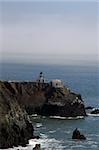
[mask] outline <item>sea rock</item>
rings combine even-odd
[[[32,149],[35,150],[40,150],[41,149],[40,146],[41,148],[40,144],[36,144],[34,148]]]
[[[80,133],[80,131],[76,128],[73,132],[72,139],[85,140],[86,140],[86,137]]]
[[[33,132],[34,130],[32,124],[29,119],[25,110],[26,109],[21,108],[18,102],[14,92],[13,88],[10,87],[8,82],[1,82],[0,80],[0,148],[9,148],[15,146],[21,145],[24,146],[27,144],[29,139],[33,137]]]
[[[99,108],[95,108],[97,109],[93,109],[91,112],[91,114],[99,114]]]

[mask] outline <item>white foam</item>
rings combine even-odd
[[[29,140],[29,145],[33,146],[32,147],[32,149],[35,145],[36,144],[40,144],[42,149],[50,150],[55,149],[58,147],[58,149],[62,150],[63,148],[63,146],[61,144],[62,141],[59,141],[54,138],[52,138],[50,139],[45,136],[46,138],[37,139],[33,139]],[[43,136],[44,138],[44,135]]]
[[[83,116],[78,116],[75,118],[79,119],[83,119],[85,117]]]
[[[39,128],[43,126],[42,123],[36,123],[36,128]]]
[[[56,149],[57,147],[61,150],[63,149],[63,146],[61,145],[62,141],[59,141],[54,138],[48,138],[48,136],[42,133],[40,133],[40,137],[42,138],[38,139],[31,139],[29,140],[29,144],[25,147],[20,146],[18,147],[10,148],[6,150],[19,150],[17,149],[22,150],[33,150],[33,148],[34,148],[36,144],[40,144],[41,145],[41,149],[52,150],[52,149]]]
[[[87,113],[88,116],[97,117],[99,117],[99,114],[95,114]]]
[[[93,108],[92,111],[99,110],[99,108]]]
[[[50,116],[50,118],[55,119],[65,119],[63,120],[68,119],[70,120],[75,119],[83,119],[85,117],[83,116],[71,117],[67,117],[55,116]]]
[[[48,138],[48,136],[42,133],[40,133],[41,138],[46,139]]]
[[[49,133],[55,133],[56,131],[57,130],[53,130],[49,131]]]
[[[68,120],[67,119],[73,120],[71,119],[83,119],[85,117],[83,116],[72,117],[68,117],[56,116],[49,116],[49,118],[54,119],[61,119],[66,120],[64,119]],[[40,116],[36,114],[33,114],[30,116],[35,117],[40,118],[38,117],[46,118],[46,116]]]
[[[30,115],[33,117],[37,117],[39,115],[35,114]]]
[[[59,141],[54,138],[47,138],[47,136],[43,134],[40,135],[43,136],[39,139],[31,139],[29,140],[29,144],[25,147],[20,147],[22,146],[6,149],[9,150],[19,150],[17,149],[22,150],[33,150],[33,148],[34,148],[36,144],[40,144],[41,145],[41,149],[50,150],[55,149],[53,150],[57,149],[57,146],[59,150],[63,150],[64,146],[61,145],[62,141]]]
[[[50,118],[55,119],[66,119],[66,117],[56,116],[50,116]]]
[[[26,147],[19,146],[17,147],[10,148],[6,149],[2,149],[5,150],[19,150],[17,149],[22,150],[32,150],[34,148],[30,147],[26,146]],[[2,150],[1,148],[0,150]]]

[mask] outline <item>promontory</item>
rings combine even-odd
[[[35,114],[37,114],[43,116],[54,116],[69,117],[86,116],[84,102],[81,97],[81,95],[73,92],[62,84],[60,80],[52,80],[51,82],[25,81],[0,81],[0,148],[6,148],[21,145],[25,145],[27,144],[29,139],[33,137],[33,132],[34,130],[31,122],[29,119],[28,115]]]

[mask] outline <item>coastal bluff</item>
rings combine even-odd
[[[15,81],[9,81],[11,82],[5,81],[0,81],[0,91],[3,92],[5,91],[5,95],[7,92],[8,96],[7,97],[14,101],[15,98],[21,108],[25,109],[28,114],[35,114],[47,116],[56,116],[69,117],[84,116],[86,115],[84,103],[81,97],[81,95],[73,92],[69,89],[64,86],[61,88],[57,88],[53,87],[50,83],[41,83],[30,81],[19,81],[21,82]]]
[[[44,116],[52,116],[71,117],[82,116],[86,116],[85,108],[84,103],[82,99],[80,94],[74,93],[64,86],[61,88],[57,88],[53,87],[50,83],[41,83],[30,81],[0,81],[0,148],[6,148],[14,146],[22,145],[26,145],[27,144],[29,139],[34,137],[33,136],[33,128],[32,123],[31,123],[27,114],[31,115],[32,114],[36,114]]]

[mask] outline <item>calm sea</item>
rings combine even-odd
[[[99,150],[99,116],[89,116],[84,119],[67,119],[69,120],[64,119],[46,118],[42,117],[42,118],[38,116],[39,117],[33,117],[33,124],[35,128],[35,134],[40,135],[41,138],[38,140],[30,140],[26,148],[20,147],[19,148],[21,150],[21,149],[32,150],[35,143],[40,143],[41,145],[42,150],[95,150]],[[99,108],[99,66],[97,65],[92,66],[90,65],[83,66],[75,65],[38,65],[12,64],[1,64],[0,67],[0,79],[5,80],[35,80],[38,76],[41,71],[43,72],[47,81],[49,81],[53,79],[61,79],[67,87],[68,87],[73,91],[81,94],[86,106],[90,105]],[[77,127],[87,138],[88,139],[85,141],[79,141],[73,140],[71,139],[73,130]],[[13,148],[17,150],[18,148]]]

